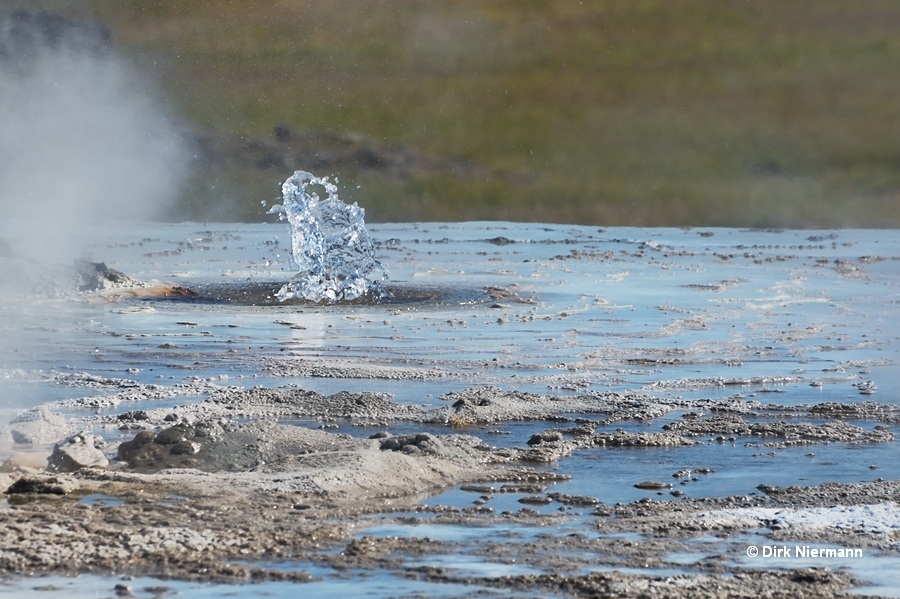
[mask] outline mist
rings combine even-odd
[[[101,25],[79,22],[54,14],[19,11],[0,15],[0,217],[4,223],[1,233],[16,254],[42,260],[69,261],[83,249],[79,243],[86,230],[101,221],[151,219],[160,215],[175,200],[186,169],[188,156],[174,120],[153,92],[155,85],[115,52],[110,31]]]

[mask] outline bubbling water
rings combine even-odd
[[[365,211],[355,203],[348,205],[339,199],[336,186],[328,177],[320,178],[308,172],[298,170],[282,184],[283,204],[274,206],[269,212],[278,214],[289,223],[291,233],[292,259],[300,271],[276,293],[279,300],[302,299],[314,302],[329,303],[362,299],[379,299],[382,294],[382,284],[388,278],[380,263],[375,258],[375,251],[364,222]],[[320,185],[328,196],[322,200],[314,189]]]

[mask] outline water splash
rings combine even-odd
[[[283,204],[274,206],[268,212],[281,215],[290,224],[293,260],[300,270],[277,294],[278,300],[299,299],[328,303],[361,299],[378,299],[381,295],[381,285],[388,278],[381,265],[375,258],[375,251],[364,222],[364,210],[355,203],[347,205],[337,196],[337,187],[326,177],[320,178],[306,171],[296,171],[282,186]],[[315,186],[321,186],[328,196],[321,200]]]

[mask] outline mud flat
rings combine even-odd
[[[755,231],[617,230],[484,223],[467,225],[386,225],[375,231],[393,286],[417,291],[385,304],[329,306],[210,300],[209,289],[276,288],[265,281],[285,280],[284,246],[266,226],[155,225],[155,231],[97,239],[93,254],[108,261],[34,270],[27,288],[16,283],[33,264],[17,256],[3,285],[26,290],[0,301],[3,331],[1,456],[0,563],[3,587],[26,598],[99,589],[108,596],[192,596],[215,582],[215,592],[322,596],[370,592],[377,596],[572,596],[711,597],[895,595],[900,549],[900,464],[896,459],[900,346],[894,322],[899,285],[900,234]]]

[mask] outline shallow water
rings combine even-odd
[[[125,596],[140,599],[175,598],[218,599],[224,596],[240,596],[270,597],[277,599],[297,597],[298,584],[288,582],[264,582],[240,585],[204,583],[192,583],[144,577],[121,579],[115,577],[86,574],[76,577],[49,576],[51,577],[0,580],[0,596],[41,598],[64,597],[68,599],[86,599],[111,598]],[[381,574],[372,577],[365,573],[356,573],[355,577],[330,579],[303,583],[301,587],[304,598],[325,599],[337,596],[370,597],[374,599],[397,597],[479,597],[493,598],[529,596],[521,593],[452,583],[432,583]],[[117,585],[128,586],[130,594],[116,592]]]
[[[331,306],[273,302],[270,291],[291,278],[290,238],[283,224],[219,225],[126,223],[84,234],[88,256],[139,279],[175,282],[199,290],[204,297],[190,301],[127,298],[90,303],[87,296],[0,302],[0,406],[10,413],[40,404],[117,394],[120,387],[66,385],[61,375],[83,373],[161,386],[160,399],[115,402],[106,407],[58,409],[72,419],[201,401],[209,395],[198,388],[296,385],[326,394],[343,390],[389,392],[397,402],[432,407],[443,405],[442,394],[482,385],[544,393],[640,390],[656,397],[689,401],[741,397],[777,406],[873,400],[900,406],[900,330],[895,325],[900,296],[900,231],[788,231],[598,228],[506,223],[371,225],[378,259],[390,274],[389,302]],[[760,439],[740,438],[690,447],[582,450],[547,467],[573,476],[551,490],[593,497],[608,505],[661,496],[633,486],[642,480],[660,480],[691,498],[754,494],[758,484],[785,486],[900,478],[894,444],[866,445],[829,444],[773,450],[745,445]],[[520,446],[534,433],[565,423],[514,422],[456,430],[481,437],[489,446]],[[301,420],[290,423],[365,436],[378,431],[447,433],[447,427],[402,423],[362,426],[350,421]],[[426,505],[471,506],[478,495],[455,488],[422,502]],[[521,495],[501,494],[486,502],[496,513],[521,509]],[[677,413],[648,423],[615,423],[625,431],[657,431]],[[219,594],[228,587],[174,585],[179,594]],[[684,482],[671,476],[681,468],[715,470]],[[63,583],[76,595],[95,578],[84,577]],[[861,395],[855,384],[870,380],[879,387],[875,396]],[[4,222],[0,235],[16,243],[16,227]],[[329,579],[322,588],[341,593],[342,581]],[[571,518],[588,518],[589,509],[572,508]],[[366,370],[366,376],[343,374],[349,366]],[[559,504],[529,508],[558,514]],[[96,579],[109,595],[111,579]],[[105,431],[110,441],[128,435]],[[410,586],[408,593],[436,591]],[[850,422],[868,429],[875,423]]]
[[[830,557],[826,559],[820,558],[797,556],[797,546],[813,549],[828,549],[836,547],[803,541],[793,542],[777,542],[778,547],[788,547],[791,551],[791,558],[766,558],[758,556],[754,559],[747,556],[746,552],[738,553],[734,563],[743,568],[761,568],[760,561],[765,561],[765,567],[777,569],[824,567],[847,570],[868,584],[848,590],[850,594],[885,597],[900,597],[900,556],[880,555],[873,551],[863,550],[863,558],[850,557],[844,558]],[[752,546],[777,545],[762,535],[754,534],[744,534],[734,540],[744,546]]]
[[[897,377],[897,333],[890,325],[898,299],[896,234],[873,241],[865,231],[840,232],[834,246],[804,243],[813,233],[716,230],[711,238],[680,230],[598,230],[526,225],[462,224],[372,227],[375,237],[401,240],[380,250],[395,287],[430,287],[443,291],[441,300],[359,306],[256,306],[148,300],[108,306],[49,301],[3,308],[33,326],[23,330],[15,324],[16,351],[4,354],[4,367],[89,369],[127,375],[128,368],[139,368],[132,378],[149,381],[163,377],[183,378],[191,370],[202,377],[261,375],[242,355],[369,361],[379,365],[432,366],[479,376],[479,381],[541,387],[556,376],[596,387],[637,386],[671,379],[792,375],[800,369],[809,380],[831,376],[831,370],[858,379],[856,370],[878,368]],[[291,273],[284,229],[276,225],[230,226],[217,231],[197,231],[196,225],[133,226],[155,240],[132,246],[111,240],[93,243],[92,255],[137,278],[173,281],[200,288],[205,284],[235,285],[284,280]],[[858,262],[860,255],[886,258],[879,263],[860,262],[860,280],[842,276],[833,265],[835,258]],[[488,286],[510,287],[518,296],[512,299],[473,298],[473,291]],[[522,242],[499,246],[484,240],[502,235]],[[55,351],[46,353],[46,342],[52,338]],[[170,350],[159,349],[165,342],[177,346]],[[845,385],[842,398],[854,395]],[[878,266],[877,278],[866,270]],[[738,256],[724,261],[717,255]]]

